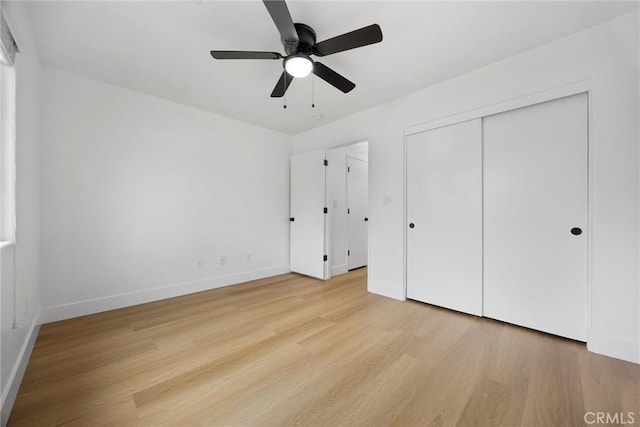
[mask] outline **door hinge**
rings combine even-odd
[[[350,172],[350,168],[349,165],[347,168],[347,172]]]
[[[350,256],[350,250],[348,250],[348,256]]]
[[[324,159],[324,164],[323,162],[324,166],[328,166],[328,160],[326,159]]]
[[[326,261],[324,262],[328,261],[328,256],[326,255],[323,256],[323,261]]]
[[[347,209],[347,213],[350,214],[350,209]]]
[[[326,207],[324,207],[324,214],[327,214],[328,212],[328,208]]]

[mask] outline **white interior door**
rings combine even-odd
[[[587,224],[587,95],[581,94],[487,117],[483,121],[484,158],[484,316],[586,342]],[[576,236],[578,228],[585,232]]]
[[[347,180],[348,232],[348,270],[362,267],[367,265],[368,243],[368,162],[351,157],[347,157]]]
[[[324,212],[325,206],[325,151],[322,149],[296,154],[291,157],[291,163],[290,226],[290,267],[291,271],[322,279],[328,278],[328,273],[326,255],[326,216]]]
[[[409,298],[476,315],[482,315],[482,141],[481,118],[408,136],[406,145],[407,177],[407,294]]]

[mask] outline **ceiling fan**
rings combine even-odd
[[[277,60],[282,59],[285,70],[271,93],[271,97],[282,97],[295,77],[302,78],[312,73],[329,83],[344,93],[348,92],[355,88],[355,84],[325,65],[310,58],[312,54],[321,57],[340,52],[380,42],[383,38],[380,26],[375,24],[316,43],[316,35],[314,30],[306,24],[293,22],[285,0],[262,0],[280,33],[286,55],[284,56],[277,52],[247,51],[232,51],[214,50],[210,52],[214,59],[266,59]]]

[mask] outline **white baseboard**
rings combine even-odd
[[[589,351],[611,357],[638,364],[640,364],[640,342],[625,338],[606,335],[598,333],[591,333],[588,338],[587,347]]]
[[[335,266],[331,267],[331,275],[332,277],[335,276],[342,274],[344,274],[348,272],[348,265],[346,264],[342,264],[344,265]]]
[[[40,313],[35,317],[30,327],[15,364],[8,379],[6,387],[2,390],[1,425],[6,426],[13,406],[15,402],[19,389],[40,328]]]
[[[214,277],[201,280],[145,290],[59,305],[44,307],[41,313],[41,320],[43,324],[130,306],[218,288],[290,272],[289,265],[279,265],[257,270]]]

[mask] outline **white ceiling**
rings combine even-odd
[[[236,60],[216,61],[209,54],[210,49],[283,51],[277,30],[261,1],[97,2],[28,1],[27,9],[42,62],[103,81],[290,134],[301,132],[473,70],[636,9],[638,2],[590,1],[519,2],[343,1],[289,1],[288,5],[294,21],[306,23],[315,29],[319,41],[374,23],[381,25],[385,40],[381,43],[321,58],[322,62],[356,83],[356,89],[344,95],[323,81],[315,78],[315,109],[311,108],[312,78],[294,80],[287,93],[287,110],[283,109],[283,101],[269,96],[282,70],[281,61]],[[314,115],[325,116],[320,121]]]

